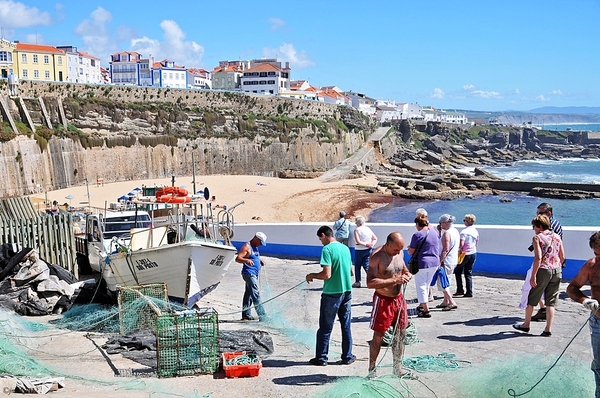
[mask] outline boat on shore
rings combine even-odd
[[[234,231],[233,211],[241,202],[228,209],[221,209],[215,217],[212,212],[212,205],[204,198],[189,195],[182,189],[175,191],[167,187],[158,189],[154,200],[151,196],[141,196],[136,201],[136,210],[87,215],[85,238],[85,244],[80,241],[79,248],[84,245],[91,269],[100,273],[107,286],[110,295],[115,295],[119,287],[166,283],[170,299],[192,307],[204,296],[217,287],[236,256],[237,250],[231,243]],[[171,195],[176,199],[170,202],[166,195]]]

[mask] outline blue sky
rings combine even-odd
[[[496,111],[532,109],[545,106],[600,106],[600,0],[533,0],[473,1],[469,0],[389,1],[322,0],[191,2],[65,0],[55,3],[49,0],[0,0],[0,26],[4,38],[23,42],[56,45],[73,45],[102,59],[102,66],[108,66],[108,55],[118,51],[138,51],[144,56],[151,54],[158,60],[168,58],[185,67],[199,67],[211,71],[219,61],[271,57],[290,62],[292,79],[308,80],[315,86],[335,85],[346,91],[352,90],[376,98],[431,105],[443,109],[462,109]]]

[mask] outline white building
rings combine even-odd
[[[88,53],[78,51],[76,47],[70,46],[58,46],[57,48],[65,52],[67,60],[67,77],[66,81],[76,83],[81,83],[102,84],[103,80],[100,68],[100,59]]]
[[[111,55],[110,68],[110,80],[112,84],[123,85],[139,85],[139,66],[141,58],[140,54],[136,52],[119,52]]]
[[[188,84],[188,88],[199,89],[212,89],[212,80],[211,73],[203,69],[195,68],[190,68],[186,70],[188,75],[187,78]]]
[[[152,66],[152,76],[153,86],[159,87],[178,88],[187,88],[187,71],[184,67],[175,65],[175,62],[165,59],[159,62],[155,62]]]
[[[290,92],[290,74],[289,61],[282,69],[281,63],[274,59],[262,59],[260,60],[254,60],[250,61],[250,68],[244,71],[241,80],[241,88],[242,92],[265,94],[277,95],[281,92]]]

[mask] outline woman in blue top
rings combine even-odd
[[[429,287],[440,263],[439,254],[439,239],[437,233],[429,228],[428,216],[425,214],[419,214],[415,219],[415,223],[417,231],[412,237],[408,250],[408,254],[412,255],[417,252],[419,271],[414,277],[419,304],[418,308],[418,317],[422,317],[427,318],[431,317],[428,306],[429,296]]]

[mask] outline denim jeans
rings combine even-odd
[[[266,313],[263,307],[258,286],[258,277],[254,275],[246,274],[241,274],[246,284],[245,291],[243,296],[242,311],[242,318],[250,318],[252,314],[251,309],[253,303],[259,318],[266,318]]]
[[[476,259],[477,253],[466,255],[464,258],[462,263],[457,265],[454,272],[456,281],[457,292],[472,293],[472,269]],[[464,269],[466,288],[466,292],[463,290],[462,275]]]
[[[591,369],[594,374],[596,387],[595,392],[595,398],[600,398],[600,320],[592,313],[589,319],[589,325],[591,336],[591,343],[593,358],[591,365]]]
[[[355,250],[355,282],[361,282],[361,267],[368,273],[369,265],[369,259],[371,252],[372,254],[372,249],[365,250]]]
[[[316,338],[316,359],[324,361],[328,360],[329,341],[337,313],[339,319],[342,331],[342,353],[341,360],[347,360],[352,358],[352,343],[353,345],[351,330],[351,306],[352,296],[351,292],[347,292],[340,294],[322,294],[320,308],[319,327]]]

